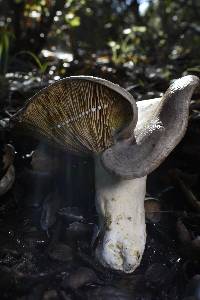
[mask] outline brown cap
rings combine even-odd
[[[115,141],[123,138],[130,139],[134,137],[134,130],[137,120],[137,107],[133,98],[127,91],[115,84],[106,80],[89,76],[72,76],[56,82],[41,91],[31,98],[23,108],[13,116],[12,120],[16,125],[21,125],[39,133],[52,141],[56,142],[66,150],[79,154],[84,153],[99,153],[113,145]]]

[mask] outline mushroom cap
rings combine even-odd
[[[81,154],[99,153],[113,145],[117,139],[133,137],[137,120],[137,107],[131,94],[124,89],[113,83],[104,79],[88,76],[72,76],[56,82],[42,90],[31,98],[20,111],[19,111],[12,117],[11,122],[18,126],[22,126],[36,132],[61,146],[63,148],[74,153]]]
[[[135,140],[132,141],[126,140],[119,141],[103,152],[101,159],[104,166],[108,171],[116,175],[125,179],[130,179],[142,177],[149,174],[158,167],[180,141],[184,135],[188,124],[189,108],[190,100],[194,90],[200,83],[199,77],[188,75],[174,81],[161,98],[146,100],[137,102],[138,110],[138,121],[134,132]]]

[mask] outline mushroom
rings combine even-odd
[[[18,126],[26,127],[56,143],[68,151],[79,154],[90,154],[94,156],[95,166],[96,206],[99,217],[99,240],[95,252],[97,259],[106,267],[127,273],[131,273],[139,266],[145,246],[146,238],[146,232],[144,206],[144,201],[146,189],[146,178],[169,154],[182,138],[187,127],[190,99],[195,88],[200,81],[197,77],[189,75],[174,81],[162,97],[154,99],[137,102],[137,107],[132,96],[125,90],[117,85],[105,80],[88,76],[75,76],[63,79],[42,90],[32,98],[26,104],[12,119]]]

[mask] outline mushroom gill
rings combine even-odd
[[[12,121],[40,133],[40,134],[57,143],[65,149],[74,153],[98,153],[110,147],[114,142],[118,134],[120,134],[125,130],[124,135],[130,137],[133,133],[134,127],[137,117],[137,111],[135,105],[127,92],[116,85],[105,80],[88,76],[74,76],[59,81],[44,89],[30,99],[22,110],[21,110],[13,117]],[[127,132],[130,126],[131,132]]]

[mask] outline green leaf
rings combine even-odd
[[[26,54],[32,57],[35,62],[40,69],[42,68],[42,64],[40,60],[37,56],[37,54],[36,56],[33,52],[29,51],[21,51],[17,54]]]
[[[42,63],[38,56],[32,52],[30,51],[19,51],[21,52],[17,53],[17,55],[22,54],[26,54],[32,57],[36,64],[38,68],[40,73],[43,74],[44,74],[46,70],[49,65],[49,62],[46,62]]]

